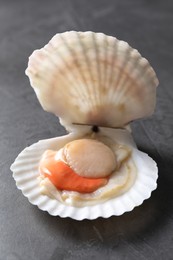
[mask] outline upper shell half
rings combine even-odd
[[[138,51],[129,46],[126,42],[118,40],[114,37],[108,36],[102,33],[84,32],[77,32],[71,31],[55,35],[45,47],[39,50],[34,51],[30,57],[26,74],[29,76],[31,84],[35,91],[40,102],[44,109],[55,114],[60,117],[61,122],[66,128],[75,123],[115,127],[121,127],[133,120],[147,116],[152,114],[155,106],[156,88],[158,84],[158,80],[152,68],[146,59],[141,57]]]

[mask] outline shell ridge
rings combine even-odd
[[[119,41],[118,43],[117,41],[117,49],[116,58],[120,60],[121,58],[121,62],[119,66],[116,65],[117,68],[119,68],[119,73],[117,77],[114,79],[117,80],[113,82],[117,89],[118,91],[119,82],[121,79],[121,74],[124,69],[125,71],[125,67],[127,66],[126,54],[127,54],[131,51],[131,47],[129,48],[128,44],[125,44],[125,46],[123,46],[124,42],[123,41]],[[124,51],[124,47],[127,47],[125,48],[125,52],[124,52],[122,57],[121,53],[122,51],[121,49],[122,47]],[[117,59],[116,63],[118,61]]]
[[[105,67],[104,80],[103,85],[104,91],[106,91],[109,85],[107,85],[108,81],[107,79],[108,77],[107,78],[108,70],[108,66],[106,66],[106,61],[105,63]],[[108,36],[104,35],[105,37],[104,36],[105,46],[106,46],[105,49],[105,61],[108,60],[108,45],[109,47],[108,40]]]
[[[100,90],[101,82],[101,74],[100,69],[99,54],[98,47],[97,45],[96,34],[92,34],[92,38],[94,46],[96,57],[96,62],[98,81],[97,88],[99,89],[95,89],[95,95],[97,102],[96,104],[99,105],[101,104]]]
[[[81,82],[85,82],[84,83],[86,87],[87,85],[87,83],[85,78],[83,74],[84,73],[80,73],[77,68],[76,66],[74,66],[75,70],[75,73],[80,77],[80,81],[79,82],[78,77],[75,77],[75,74],[74,76],[72,72],[73,77],[74,81],[72,84],[73,86],[74,82],[79,83],[77,84],[76,85],[75,90],[77,93],[79,99],[80,96],[80,99],[83,99],[83,94],[81,94],[81,90],[79,89],[78,89],[77,85],[79,84],[80,86]],[[61,34],[59,37],[60,37],[66,47],[73,56],[74,54],[74,53],[72,49]],[[65,63],[67,66],[70,72],[71,69],[67,62],[66,62],[64,58]],[[76,59],[76,64],[77,66],[79,65],[77,60]],[[87,96],[87,94],[84,95]],[[63,78],[63,75],[62,76]],[[81,80],[82,78],[82,81]]]
[[[76,66],[75,64],[74,68],[75,66],[75,70],[76,74],[82,79],[81,83],[83,81],[85,87],[82,88],[83,91],[85,91],[85,97],[89,96],[88,95],[87,91],[85,90],[88,89],[86,90],[90,89],[88,87],[88,83],[84,74],[82,70],[83,69],[77,69],[80,68],[80,63],[79,65],[78,59],[75,59]],[[71,48],[67,42],[61,34],[60,38],[61,37],[64,42],[64,43],[74,57],[76,54],[73,48]],[[86,103],[91,107],[92,110],[92,104],[90,102],[93,100],[88,100],[91,101]],[[81,93],[81,87],[79,90],[79,93]],[[83,101],[83,95],[80,95],[82,99]],[[75,92],[77,88],[78,91],[78,89],[77,87],[75,90]],[[85,88],[86,86],[86,89]]]
[[[112,89],[111,91],[111,86],[113,86],[113,80],[114,72],[113,74],[114,67],[116,60],[118,46],[117,41],[117,39],[114,39],[112,36],[111,38],[112,42],[110,48],[111,46],[111,50],[113,47],[114,52],[113,50],[113,53],[111,61],[112,67],[111,65],[110,78],[108,80],[109,96],[112,97],[114,90]]]
[[[89,61],[87,53],[85,50],[85,46],[83,41],[82,40],[80,35],[78,33],[77,35],[79,42],[80,45],[84,56],[85,57],[85,61],[86,65],[88,68],[90,78],[92,82],[94,82],[94,78],[92,72],[92,71],[89,65]],[[88,86],[88,84],[86,84],[87,90],[88,88],[88,93],[90,93],[93,89],[92,87],[94,86]],[[89,100],[92,102],[93,102],[93,100]],[[93,85],[95,86],[95,82]],[[95,87],[94,88],[95,90]]]
[[[107,56],[108,51],[107,40],[107,38],[105,34],[103,34],[104,53],[104,68],[102,73],[103,73],[102,87],[105,92],[106,88],[106,80],[107,70],[108,64],[107,66],[106,61],[108,58],[108,54]]]
[[[123,73],[124,72],[125,72],[126,67],[128,63],[127,60],[129,58],[132,51],[132,48],[127,45],[126,46],[126,50],[124,54],[123,60],[118,72],[119,76],[118,76],[116,81],[114,82],[113,83],[114,88],[116,88],[116,90],[119,95],[118,94],[116,98],[117,100],[117,104],[121,103],[119,102],[121,95],[122,97],[121,92],[122,94],[124,87],[125,89],[124,82],[128,82],[127,79],[128,78],[129,80],[129,77],[127,73]],[[122,73],[124,77],[123,79],[122,75]],[[111,96],[114,98],[114,95]],[[119,44],[120,46],[120,43]]]
[[[73,48],[72,49],[66,40],[61,33],[60,37],[62,40],[64,44],[69,51],[74,57],[76,54]],[[80,70],[80,73],[78,70],[77,73],[80,77],[81,76],[82,79],[87,86],[86,82],[87,84],[87,82],[84,75],[83,76],[83,72],[82,74]],[[77,67],[80,67],[77,58],[75,61],[75,65],[78,65],[74,67],[76,68]]]
[[[52,55],[50,55],[50,57],[55,64],[59,70],[58,77],[64,85],[64,88],[61,88],[61,93],[59,93],[60,97],[63,93],[64,98],[63,102],[65,103],[68,98],[70,93],[67,90],[69,85],[72,86],[76,86],[78,84],[78,80],[76,78],[74,74],[71,74],[70,78],[68,73],[67,73],[64,78],[64,72],[60,67],[58,63],[57,59],[53,59]],[[66,60],[66,58],[64,56],[64,52],[58,50],[54,50],[57,56],[58,53],[58,57],[66,68],[70,71],[70,67]],[[61,40],[62,42],[62,40],[59,35],[58,38],[59,42]],[[78,91],[78,96],[80,97],[81,95],[80,91]],[[69,111],[69,115],[71,112],[72,111]],[[78,90],[77,87],[75,88]],[[59,88],[61,87],[60,85]],[[64,107],[65,109],[65,104]]]
[[[124,82],[121,84],[115,83],[119,86],[117,86],[117,92],[120,88],[122,90],[120,91],[119,92],[119,96],[117,96],[117,100],[120,100],[124,97],[122,96],[126,97],[128,94],[128,92],[131,92],[135,90],[131,87],[134,85],[134,80],[132,76],[134,73],[134,71],[136,71],[140,74],[136,75],[138,74],[135,75],[138,76],[138,77],[143,74],[143,70],[141,69],[139,70],[137,69],[141,59],[142,58],[139,52],[135,49],[133,49],[130,47],[129,58],[128,62],[125,63],[125,66],[122,66],[122,71],[124,67],[124,71],[125,71],[127,66],[130,66],[130,74],[126,73],[124,73],[128,79],[127,81],[126,79],[126,84],[124,84]],[[130,57],[130,55],[134,55],[135,57],[135,59],[132,59],[132,57]],[[129,60],[132,64],[132,65],[129,64]],[[137,83],[138,89],[139,87]],[[133,64],[132,62],[133,60]],[[123,89],[122,87],[123,85]]]
[[[74,81],[72,81],[72,79],[67,76],[65,77],[63,77],[63,72],[61,68],[60,70],[59,63],[58,65],[57,60],[55,60],[52,56],[51,54],[50,56],[50,60],[51,58],[52,63],[54,63],[57,68],[58,70],[59,68],[60,73],[58,73],[58,77],[66,84],[64,85],[68,86],[70,82],[71,85],[75,84],[74,83]],[[59,57],[66,67],[70,70],[68,63],[66,61],[63,57],[61,52],[58,52]],[[64,87],[61,91],[63,91],[64,95],[66,94],[65,89]],[[74,75],[72,76],[73,80],[75,80],[76,79]],[[45,50],[47,54],[49,54],[47,50]]]
[[[64,78],[63,73],[58,73],[58,77],[65,83],[65,86],[68,86],[70,82],[70,85],[75,84],[73,83],[77,81],[76,80],[75,76],[72,75],[73,79],[73,81],[70,80],[69,77],[65,77]],[[48,79],[46,75],[47,75],[47,73],[43,73],[42,77],[42,81],[44,85],[46,83]],[[61,58],[61,61],[63,61],[66,67],[69,68],[68,65],[60,52],[58,52],[59,58]],[[61,71],[59,68],[59,66],[57,66],[57,62],[52,58],[52,54],[51,56],[50,54],[49,59],[51,59],[52,63]],[[64,97],[66,97],[68,93],[67,91],[66,93],[66,88],[64,87],[65,88],[61,88],[61,96],[63,93]],[[40,49],[43,51],[44,51],[44,48]],[[26,70],[26,74],[28,75],[28,73]],[[57,93],[56,93],[57,95],[59,94]],[[66,100],[65,98],[63,99]],[[32,83],[31,85],[33,85]],[[47,51],[46,52],[47,54]]]
[[[98,70],[100,77],[99,76],[100,81],[98,87],[97,94],[99,103],[98,103],[102,108],[102,104],[106,103],[105,102],[105,96],[103,95],[105,87],[105,77],[106,67],[108,66],[106,58],[107,53],[106,55],[107,46],[105,45],[105,41],[106,35],[102,33],[96,33],[94,39],[95,37],[95,44],[97,51],[97,64],[99,65]],[[99,43],[100,41],[100,45]]]

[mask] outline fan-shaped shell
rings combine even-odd
[[[127,124],[131,121],[152,114],[155,106],[156,87],[158,83],[156,75],[146,59],[141,56],[137,50],[130,47],[126,42],[117,40],[116,38],[101,33],[85,32],[76,32],[72,31],[55,35],[45,47],[39,50],[34,51],[30,57],[28,67],[25,73],[29,76],[31,84],[35,91],[40,102],[44,109],[55,114],[60,117],[61,123],[66,127],[74,123],[87,124],[114,127],[121,127]]]
[[[151,196],[151,192],[156,189],[157,185],[158,171],[156,164],[148,155],[138,150],[129,132],[124,130],[101,128],[101,132],[106,136],[112,137],[112,139],[128,146],[132,149],[132,157],[135,162],[138,172],[136,180],[134,184],[129,190],[121,194],[103,202],[98,202],[97,204],[80,207],[66,205],[60,201],[44,195],[40,191],[40,187],[38,178],[39,174],[38,169],[39,162],[44,151],[48,149],[54,150],[58,150],[65,145],[65,144],[82,137],[91,130],[89,127],[79,127],[78,132],[69,134],[65,136],[44,140],[42,140],[23,150],[16,159],[11,168],[17,186],[33,205],[37,205],[41,210],[48,211],[50,215],[65,217],[70,217],[77,220],[88,219],[95,219],[99,217],[107,218],[113,215],[119,216],[125,212],[131,211],[135,207],[141,205],[145,199],[147,199]]]

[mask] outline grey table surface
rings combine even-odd
[[[172,158],[173,150],[173,54],[173,1],[151,0],[112,1],[108,0],[89,1],[85,0],[44,1],[0,0],[0,7],[0,260],[34,260],[89,259],[109,259],[113,260],[136,259],[162,259],[169,260],[173,259],[173,162]],[[52,217],[48,213],[40,211],[36,206],[31,205],[28,201],[16,187],[10,168],[11,164],[21,150],[39,140],[62,135],[66,132],[60,125],[56,117],[43,111],[27,78],[24,73],[27,64],[28,58],[32,51],[45,45],[55,33],[69,30],[79,30],[84,31],[89,30],[105,33],[126,41],[139,50],[143,56],[147,58],[156,70],[160,83],[157,93],[157,104],[155,112],[152,117],[133,123],[133,131],[136,142],[139,148],[147,153],[156,160],[159,170],[158,189],[152,193],[151,198],[132,211],[119,217],[111,217],[107,219],[103,219],[76,221],[69,218]]]

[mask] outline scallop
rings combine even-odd
[[[105,177],[111,174],[116,167],[116,158],[112,150],[107,146],[101,142],[96,140],[88,139],[80,139],[71,142],[66,145],[63,150],[63,154],[66,158],[66,162],[75,172],[84,177],[95,178],[101,177]]]
[[[69,31],[55,35],[46,46],[39,50],[34,51],[30,57],[26,73],[43,109],[54,114],[59,117],[61,123],[69,133],[65,136],[41,141],[24,150],[17,158],[11,168],[17,186],[30,201],[41,209],[46,210],[52,215],[58,215],[62,217],[69,217],[80,220],[85,218],[94,219],[100,216],[105,217],[122,214],[141,204],[144,200],[150,197],[151,193],[157,186],[158,169],[156,163],[147,155],[138,150],[129,130],[129,123],[134,120],[149,116],[154,112],[156,100],[156,90],[158,83],[157,76],[147,60],[141,56],[137,50],[132,48],[125,42],[102,33]],[[91,192],[85,194],[74,190],[57,189],[49,178],[39,173],[39,165],[53,155],[55,161],[64,163],[77,177],[87,181],[102,178],[106,180],[103,185]],[[60,173],[57,167],[55,174]],[[66,181],[70,182],[69,176]]]

